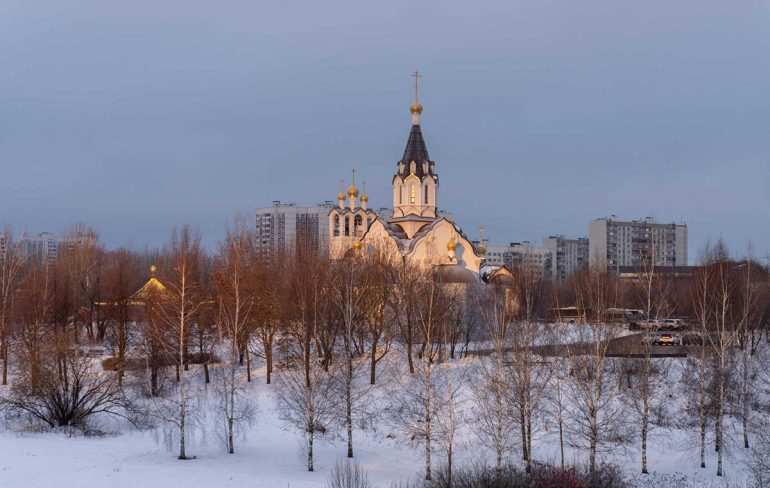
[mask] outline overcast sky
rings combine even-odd
[[[0,222],[10,222],[16,230],[60,232],[68,222],[87,220],[108,245],[162,245],[173,227],[186,222],[199,227],[210,246],[221,237],[226,220],[277,200],[307,205],[336,198],[339,178],[349,178],[353,166],[367,183],[371,206],[391,206],[391,178],[408,136],[415,67],[422,72],[423,133],[441,179],[439,206],[453,212],[458,222],[472,238],[483,223],[492,241],[537,241],[550,234],[587,235],[589,219],[614,214],[626,220],[651,215],[660,222],[688,222],[691,261],[706,239],[722,236],[737,253],[751,241],[758,255],[770,252],[770,3],[757,1],[680,0],[639,2],[552,0],[477,2],[457,1],[320,2],[190,1],[3,1],[0,5]]]

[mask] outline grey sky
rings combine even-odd
[[[423,132],[441,178],[439,205],[451,211],[469,235],[483,222],[493,241],[538,240],[549,234],[586,235],[589,219],[614,213],[625,219],[652,215],[660,221],[684,220],[689,224],[691,260],[706,238],[722,236],[738,252],[751,240],[758,255],[770,253],[770,3],[696,0],[634,2],[549,0],[482,2],[361,2],[33,1],[0,2],[0,218],[20,230],[57,232],[74,220],[88,220],[109,245],[155,246],[165,241],[173,225],[196,224],[210,245],[220,237],[226,220],[277,199],[306,204],[333,198],[353,166],[366,181],[371,206],[390,206],[390,179],[408,137],[413,69],[422,71]]]

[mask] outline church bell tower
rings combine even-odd
[[[419,70],[412,75],[415,79],[415,101],[410,107],[412,118],[412,126],[403,156],[397,163],[397,169],[392,181],[393,191],[393,212],[391,223],[400,225],[409,239],[423,227],[437,218],[437,192],[439,184],[439,180],[434,168],[434,161],[430,160],[425,142],[421,130],[420,116],[422,112],[422,106],[419,102]]]

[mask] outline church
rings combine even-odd
[[[485,266],[485,248],[482,234],[478,247],[473,244],[454,221],[437,212],[439,181],[435,162],[431,160],[421,128],[421,116],[423,109],[418,97],[419,72],[415,72],[415,100],[410,107],[412,117],[411,128],[403,155],[396,164],[395,173],[391,181],[393,201],[392,214],[388,216],[380,215],[368,208],[368,197],[365,192],[360,193],[355,183],[355,171],[351,185],[345,194],[341,186],[337,199],[338,205],[329,212],[329,252],[332,259],[340,259],[352,250],[372,248],[377,247],[411,262],[436,266],[447,281],[470,283],[486,281],[493,276],[501,273],[508,274],[503,268]]]

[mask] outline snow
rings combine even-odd
[[[299,434],[294,430],[288,430],[277,410],[276,385],[265,385],[264,369],[257,369],[253,382],[246,387],[257,403],[259,411],[255,422],[246,428],[248,433],[237,441],[235,454],[227,454],[214,431],[216,425],[213,414],[202,417],[207,427],[195,433],[188,451],[196,459],[181,461],[176,458],[176,443],[164,442],[162,430],[138,431],[123,424],[113,425],[119,433],[98,437],[89,437],[58,432],[28,432],[7,420],[5,429],[0,429],[0,487],[68,487],[99,488],[193,486],[229,487],[323,487],[331,469],[347,453],[344,438],[330,434],[319,436],[315,452],[315,472],[306,472]],[[617,463],[629,477],[648,483],[656,475],[661,486],[683,486],[682,475],[686,475],[691,486],[725,486],[727,480],[742,487],[746,481],[740,458],[741,448],[731,439],[730,451],[735,455],[726,460],[726,478],[720,479],[714,476],[716,461],[713,449],[709,449],[706,470],[699,468],[693,433],[680,429],[656,429],[650,442],[649,463],[654,474],[649,477],[638,476],[640,453],[634,446],[605,455],[604,460]],[[354,431],[354,445],[356,458],[367,472],[375,486],[389,487],[392,482],[417,479],[423,469],[423,453],[418,446],[409,446],[391,437],[398,432],[382,420],[376,420],[374,432]],[[552,425],[550,430],[538,433],[534,445],[536,460],[558,463],[558,433]],[[477,444],[467,431],[458,448],[457,464],[474,460],[492,460],[492,456]],[[567,449],[567,462],[585,462],[587,453]],[[434,459],[439,465],[443,455],[436,453]],[[521,463],[519,454],[513,461]]]

